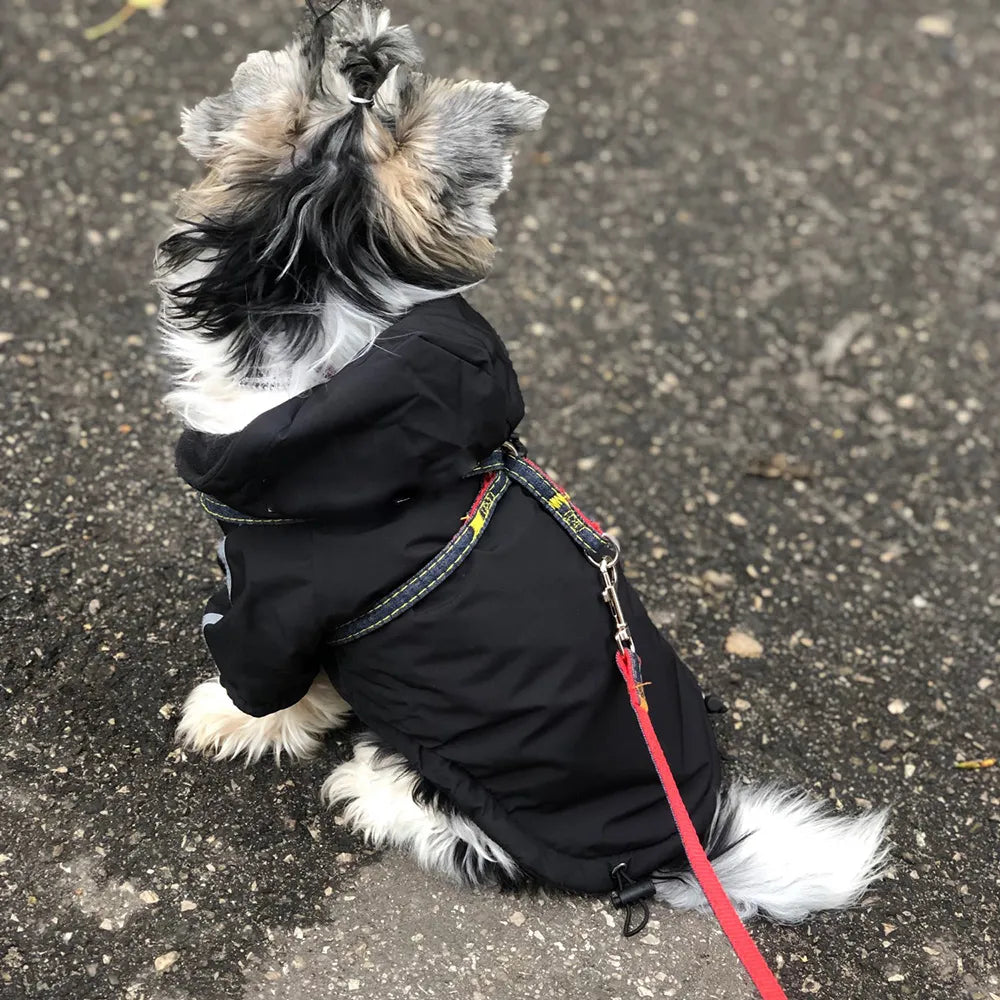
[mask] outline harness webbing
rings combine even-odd
[[[361,615],[337,628],[329,640],[334,646],[347,644],[391,622],[444,582],[469,555],[492,517],[500,499],[514,480],[544,507],[591,558],[598,561],[615,551],[596,523],[588,519],[574,506],[567,493],[546,477],[539,468],[512,450],[498,449],[469,474],[484,476],[483,487],[463,521],[462,527],[439,554],[413,576]]]
[[[471,553],[512,481],[519,483],[558,522],[599,570],[606,583],[603,599],[611,605],[619,649],[615,662],[625,682],[631,704],[656,771],[663,788],[689,864],[722,929],[763,1000],[788,1000],[725,892],[699,838],[650,718],[639,657],[633,646],[617,600],[615,568],[620,554],[617,544],[575,506],[567,493],[511,445],[494,452],[469,474],[483,476],[483,484],[460,529],[439,554],[412,577],[363,614],[337,628],[329,640],[333,645],[345,645],[389,623],[443,583]],[[289,524],[292,520],[249,517],[204,495],[201,499],[203,507],[217,519],[240,524]]]
[[[222,522],[245,525],[282,525],[306,523],[304,519],[273,517],[265,517],[246,514],[219,501],[205,494],[199,494],[199,500],[202,508],[215,519]]]
[[[327,640],[333,645],[345,645],[391,622],[444,582],[470,554],[482,532],[490,521],[500,499],[510,486],[510,478],[502,468],[486,473],[482,487],[468,514],[463,519],[463,526],[435,558],[428,563],[416,574],[364,613],[337,628]]]

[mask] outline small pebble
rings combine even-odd
[[[954,25],[952,19],[944,15],[923,15],[915,22],[917,31],[930,37],[945,38],[951,38],[954,34]]]
[[[733,575],[728,573],[712,570],[708,570],[701,576],[704,583],[710,587],[722,590],[732,587],[735,583],[735,579]]]
[[[179,956],[178,951],[171,951],[160,955],[154,959],[154,967],[157,972],[163,972],[171,968],[176,962]]]
[[[763,647],[759,641],[747,633],[735,629],[728,636],[725,642],[725,650],[729,653],[744,658],[756,658],[761,656],[763,652]]]

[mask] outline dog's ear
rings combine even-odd
[[[265,159],[274,159],[290,151],[290,141],[299,127],[309,100],[309,75],[307,62],[299,46],[290,46],[277,52],[263,51],[250,54],[234,73],[230,91],[218,96],[204,99],[193,108],[182,112],[180,141],[196,159],[209,165],[223,151],[236,147]]]
[[[491,208],[510,182],[512,159],[516,137],[539,128],[548,107],[546,102],[507,83],[489,83],[473,81],[426,80],[416,76],[399,93],[395,135],[397,155],[403,156],[415,172],[423,174],[434,190],[434,198],[442,207],[450,224],[464,235],[490,238],[496,233]]]

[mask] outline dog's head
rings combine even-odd
[[[282,336],[286,350],[299,351],[322,303],[332,292],[369,315],[391,316],[409,307],[422,293],[438,293],[479,282],[488,272],[495,255],[493,205],[510,181],[515,138],[539,126],[548,105],[506,83],[463,82],[429,78],[418,72],[422,57],[409,27],[391,26],[389,13],[367,0],[349,0],[311,13],[294,42],[281,51],[253,53],[233,74],[231,90],[183,113],[181,142],[207,168],[205,178],[181,196],[182,226],[160,245],[159,270],[175,316],[208,337],[237,337],[241,355],[259,349],[267,336]]]

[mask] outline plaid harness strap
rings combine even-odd
[[[328,640],[334,645],[344,645],[362,637],[389,623],[445,582],[470,554],[490,522],[501,498],[513,482],[517,483],[547,510],[589,557],[597,562],[614,551],[599,526],[576,508],[568,494],[544,474],[540,468],[522,456],[512,444],[495,451],[468,475],[483,476],[483,486],[463,521],[463,525],[439,554],[408,580],[363,614],[337,628]]]

